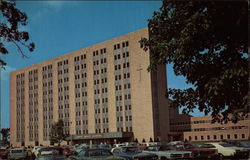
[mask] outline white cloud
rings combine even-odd
[[[4,68],[6,69],[1,69],[1,80],[4,81],[8,81],[9,80],[9,76],[10,72],[14,71],[17,69],[10,66],[5,66]]]

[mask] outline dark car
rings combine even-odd
[[[158,156],[154,154],[148,153],[144,153],[139,149],[136,147],[117,147],[112,149],[112,153],[117,156],[123,157],[127,159],[134,160],[132,159],[143,160],[141,159],[146,160],[144,159],[151,160],[157,160],[158,158]]]
[[[219,159],[220,157],[218,153],[217,149],[207,146],[198,146],[194,144],[187,142],[183,142],[185,143],[172,145],[176,150],[183,151],[191,151],[193,153],[193,157],[196,159]]]
[[[68,160],[124,160],[126,159],[116,156],[114,156],[109,150],[105,149],[83,149],[85,150],[81,150],[78,154],[77,152],[74,156],[69,156]]]
[[[0,149],[0,157],[3,158],[7,158],[8,157],[8,153],[9,153],[8,149]]]
[[[8,158],[10,160],[26,160],[27,158],[27,153],[25,149],[23,148],[14,148],[16,149],[11,149],[9,153]]]

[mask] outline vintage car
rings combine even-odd
[[[231,144],[223,142],[209,142],[211,143],[206,143],[204,144],[209,144],[218,150],[219,155],[222,157],[236,158],[240,158],[245,159],[249,158],[249,152],[247,150],[242,147],[237,147]]]
[[[9,153],[8,158],[10,160],[26,160],[27,158],[27,153],[25,149],[23,148],[14,148],[16,149],[11,149]]]
[[[105,149],[85,149],[81,151],[80,152],[75,154],[76,155],[70,156],[67,158],[70,160],[101,160],[99,159],[108,160],[124,160],[126,159],[116,156],[114,156],[109,150]]]
[[[1,147],[0,152],[0,157],[3,158],[7,158],[9,153],[8,149],[2,149]]]
[[[173,147],[177,150],[182,151],[188,151],[192,152],[193,157],[196,159],[219,159],[220,157],[218,153],[217,149],[209,147],[206,147],[198,146],[189,142],[182,142],[178,143],[174,143],[176,144],[170,143],[172,147]]]
[[[141,159],[154,160],[158,159],[158,156],[154,154],[148,153],[144,153],[139,149],[137,147],[127,146],[125,147],[117,147],[112,149],[111,151],[114,155],[118,156],[123,157],[129,160],[135,159],[139,160]]]
[[[175,149],[170,146],[164,145],[158,145],[154,146],[150,146],[143,150],[144,153],[150,153],[155,154],[157,155],[159,160],[163,160],[170,159],[168,160],[183,159],[191,159],[192,157],[192,152],[188,151],[179,151],[173,150]]]

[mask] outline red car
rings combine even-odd
[[[178,144],[171,145],[177,149],[175,150],[186,151],[191,151],[195,159],[197,158],[198,159],[220,159],[217,149],[211,148],[202,147],[198,147],[197,145],[190,143],[184,142],[186,143]]]
[[[69,156],[73,155],[75,152],[74,150],[69,147],[63,147],[63,154],[68,157]]]

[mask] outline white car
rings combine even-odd
[[[209,144],[213,146],[217,149],[219,154],[223,157],[226,157],[241,158],[245,159],[249,158],[249,154],[247,150],[242,147],[237,147],[231,144],[223,142],[209,142],[211,143],[206,143],[204,144]]]
[[[157,146],[150,146],[143,150],[144,153],[149,153],[157,155],[159,160],[163,160],[170,159],[168,160],[183,159],[188,159],[193,158],[192,153],[191,151],[181,151],[173,150],[175,149],[170,147],[172,146],[163,145],[159,145]]]

